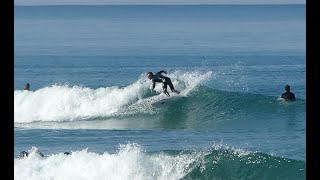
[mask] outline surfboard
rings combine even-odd
[[[156,107],[162,107],[166,105],[168,105],[174,103],[178,100],[182,98],[183,98],[183,96],[178,94],[172,93],[171,93],[169,97],[166,97],[157,101],[151,104]]]

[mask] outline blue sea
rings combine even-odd
[[[202,179],[209,180],[232,179],[279,179],[283,180],[306,179],[306,5],[211,5],[159,6],[144,5],[128,6],[14,6],[14,179],[19,180],[133,180],[177,180]],[[170,97],[163,95],[161,83],[151,90],[151,81],[147,79],[146,73],[165,70],[180,94],[170,93]],[[293,103],[279,98],[287,83],[297,98]],[[21,151],[29,152],[28,157],[18,158]],[[25,83],[30,83],[30,91],[23,90]]]

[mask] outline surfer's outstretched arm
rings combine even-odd
[[[153,79],[152,82],[152,90],[154,90],[156,83]]]

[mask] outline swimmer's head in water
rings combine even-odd
[[[290,86],[288,85],[286,85],[285,88],[286,91],[290,91]]]
[[[18,158],[21,159],[28,157],[29,153],[25,151],[23,151],[19,154]]]

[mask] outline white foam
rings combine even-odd
[[[28,123],[38,121],[47,122],[76,121],[90,119],[98,117],[107,117],[138,113],[153,113],[154,109],[150,106],[154,102],[166,97],[161,94],[150,99],[143,98],[147,91],[150,91],[151,81],[146,81],[145,75],[142,75],[137,81],[130,85],[122,88],[114,86],[112,87],[103,87],[96,89],[91,89],[87,87],[60,85],[54,85],[42,88],[35,91],[15,90],[14,93],[14,123]],[[177,90],[181,91],[181,96],[186,96],[193,91],[195,87],[209,78],[212,73],[211,71],[203,73],[197,71],[187,72],[176,71],[167,75],[172,79],[173,84]],[[162,93],[162,84],[157,84],[155,88],[155,92]]]
[[[53,154],[43,158],[29,155],[27,158],[14,160],[14,180],[49,180],[53,179],[58,180],[96,180],[100,179],[121,180],[153,180],[157,179],[162,180],[171,180],[180,179],[192,170],[192,165],[199,161],[201,153],[170,155],[164,153],[150,154],[145,153],[142,147],[134,143],[128,143],[128,144],[120,146],[118,153],[110,154],[107,152],[100,154],[90,152],[86,149],[80,151],[72,152],[71,155],[66,155],[62,153],[57,154]]]

